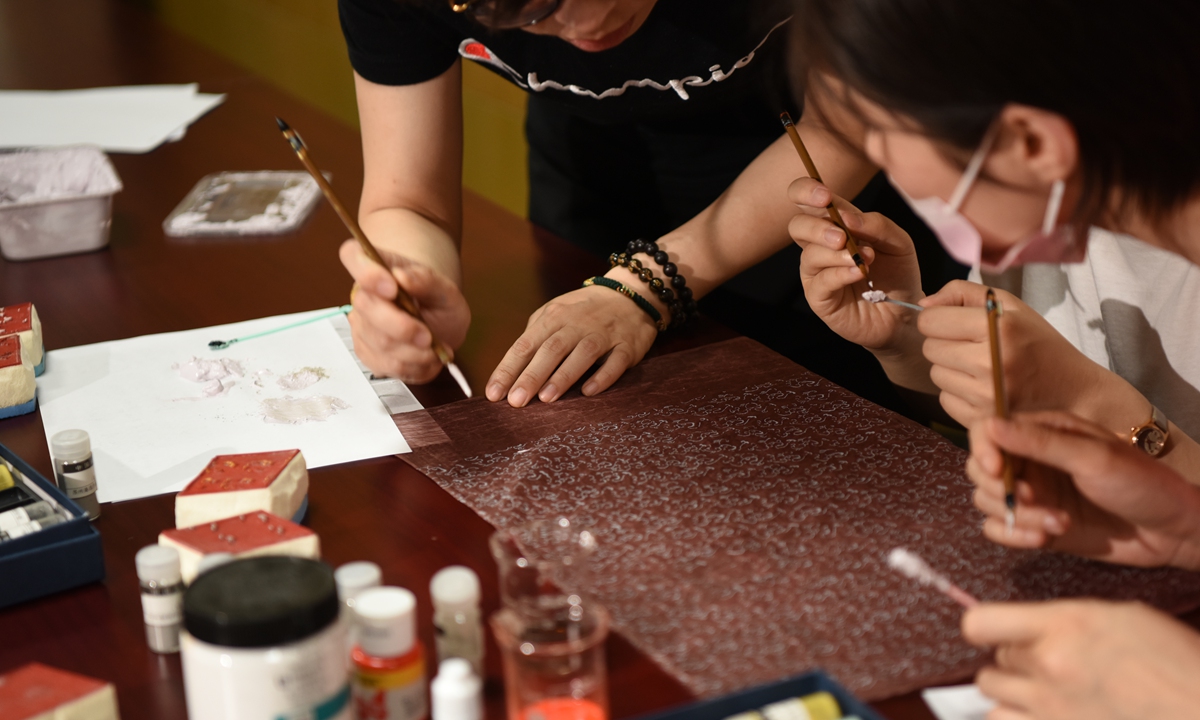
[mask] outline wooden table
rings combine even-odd
[[[346,234],[332,211],[324,205],[299,233],[278,238],[179,240],[164,237],[160,223],[201,176],[223,170],[296,169],[296,161],[275,127],[273,115],[285,116],[302,135],[347,202],[358,198],[362,180],[359,136],[355,132],[182,37],[122,0],[0,0],[0,88],[57,89],[110,85],[199,82],[203,91],[228,93],[225,103],[190,128],[184,139],[144,155],[112,156],[126,189],[116,196],[110,248],[91,254],[21,263],[0,261],[0,305],[33,300],[43,320],[47,349],[206,326],[345,303],[349,280],[337,260],[337,248]],[[96,524],[104,539],[107,581],[0,611],[0,673],[34,660],[115,683],[123,719],[186,717],[179,655],[159,656],[147,650],[132,555],[173,523],[173,496],[106,505]],[[496,573],[485,542],[493,528],[398,458],[387,458],[312,471],[310,525],[320,536],[325,559],[334,565],[367,558],[383,566],[385,583],[410,587],[423,599],[432,573],[449,564],[466,564],[481,573],[486,612],[498,607]],[[603,264],[469,192],[465,199],[465,285],[475,315],[471,335],[459,359],[473,386],[479,388],[536,307],[603,268]],[[618,636],[609,641],[612,715],[626,717],[688,701],[690,692]],[[49,477],[52,469],[38,413],[0,422],[0,440]],[[655,351],[666,352],[729,337],[729,331],[703,322]],[[499,661],[493,644],[487,660],[489,718],[503,718]],[[915,694],[876,705],[891,718],[932,718]],[[415,392],[427,406],[456,400],[454,385],[445,377]],[[421,602],[421,638],[432,649],[431,607]]]

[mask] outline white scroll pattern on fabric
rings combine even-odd
[[[590,593],[612,611],[617,630],[700,696],[724,693],[820,666],[865,698],[876,699],[967,677],[986,657],[959,638],[960,608],[932,589],[916,585],[886,568],[886,552],[899,545],[911,548],[981,600],[1050,598],[1061,594],[1140,599],[1173,609],[1200,599],[1200,576],[1173,571],[1125,569],[1053,554],[1009,551],[983,540],[961,464],[948,464],[946,444],[920,428],[890,419],[871,404],[813,377],[769,382],[568,430],[425,472],[497,527],[563,514],[595,525],[601,547]]]

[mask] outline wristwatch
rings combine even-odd
[[[1169,422],[1163,413],[1156,407],[1151,405],[1151,417],[1148,422],[1140,426],[1136,426],[1131,429],[1130,443],[1152,457],[1157,457],[1165,450],[1169,437]]]

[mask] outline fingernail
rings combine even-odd
[[[863,224],[861,216],[857,213],[852,211],[842,213],[843,220],[847,226],[853,229],[860,229]]]
[[[510,393],[509,398],[510,405],[517,407],[522,407],[525,405],[528,398],[528,392],[522,388],[516,388]]]
[[[389,294],[391,287],[389,282],[382,280],[376,284],[373,292],[377,295],[385,297]]]
[[[810,196],[812,202],[816,205],[824,206],[829,204],[831,197],[828,190],[823,187],[818,187],[813,190]]]
[[[597,388],[597,383],[589,382],[584,385],[582,389],[582,393],[586,396],[590,396],[596,392]]]
[[[1061,535],[1065,532],[1065,528],[1061,519],[1056,514],[1048,514],[1044,519],[1043,525],[1046,532],[1055,535]]]
[[[413,337],[413,344],[422,348],[432,345],[432,339],[430,333],[426,330],[421,330]]]
[[[503,388],[500,382],[493,382],[488,385],[485,392],[488,400],[494,402],[500,400],[503,396]]]
[[[836,244],[841,242],[844,236],[843,232],[839,229],[835,228],[828,228],[823,234],[825,241],[831,244]]]
[[[552,402],[557,396],[557,389],[552,383],[544,387],[539,394],[539,399],[543,402]]]

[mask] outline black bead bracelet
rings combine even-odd
[[[661,250],[655,242],[638,239],[629,242],[625,251],[630,257],[641,252],[648,255],[662,268],[663,275],[668,278],[668,282],[683,310],[683,318],[676,321],[681,324],[697,312],[697,306],[691,289],[686,287],[686,280],[678,271],[678,267],[670,261],[670,257],[665,251]],[[659,298],[669,304],[667,300],[663,299],[663,293],[659,293]]]
[[[611,268],[619,265],[628,269],[636,275],[654,291],[662,302],[667,305],[671,315],[671,326],[680,325],[686,318],[683,303],[678,298],[675,291],[671,289],[648,268],[644,267],[640,261],[624,253],[612,253],[609,258]]]

